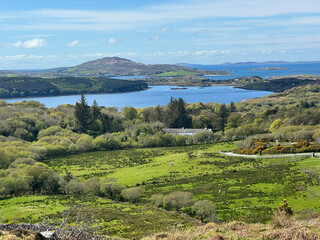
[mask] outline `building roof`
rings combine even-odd
[[[162,129],[167,133],[175,134],[188,135],[186,134],[191,135],[196,134],[203,131],[207,131],[211,132],[213,130],[209,129],[197,129],[181,128],[164,128],[166,129]]]

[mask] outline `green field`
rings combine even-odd
[[[88,220],[92,217],[97,221],[94,225],[98,226],[98,233],[103,235],[123,237],[124,238],[140,238],[159,231],[165,231],[169,229],[173,226],[178,226],[182,229],[192,225],[195,221],[192,218],[163,210],[147,204],[134,204],[114,202],[104,198],[88,196],[86,197],[73,197],[61,195],[59,196],[29,196],[17,197],[0,201],[0,222],[9,223],[32,223],[43,222],[46,216],[50,218],[53,224],[58,223],[63,210],[69,210],[71,206],[79,206],[83,215],[87,216]]]
[[[197,75],[199,73],[195,72],[192,72],[184,70],[179,70],[175,71],[172,71],[164,73],[158,74],[155,76],[162,77],[166,77],[181,76],[193,75]]]
[[[313,196],[320,193],[319,183],[300,171],[303,169],[320,169],[319,159],[311,158],[253,159],[223,156],[218,154],[219,150],[226,151],[235,149],[234,143],[221,143],[213,145],[202,145],[187,147],[157,148],[93,152],[45,160],[45,163],[62,175],[68,170],[81,181],[94,177],[106,178],[113,177],[126,187],[142,186],[144,190],[144,195],[138,204],[113,202],[105,198],[90,196],[82,197],[64,195],[54,196],[36,196],[17,197],[0,201],[0,222],[11,222],[40,221],[41,217],[45,215],[59,217],[62,210],[77,204],[83,204],[85,211],[98,219],[103,234],[114,235],[129,238],[139,238],[148,234],[165,230],[177,226],[187,226],[192,224],[194,220],[178,213],[157,208],[148,203],[151,194],[160,193],[166,194],[175,191],[189,191],[193,193],[194,200],[205,199],[211,200],[217,206],[217,217],[219,221],[239,220],[249,222],[268,222],[272,214],[283,198],[287,198],[290,205],[297,214],[302,214],[309,209],[319,210],[320,204],[319,199]],[[302,186],[310,191],[301,191]]]

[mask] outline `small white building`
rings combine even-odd
[[[210,129],[204,128],[206,129],[196,129],[180,128],[164,128],[163,130],[167,133],[169,133],[175,136],[180,135],[191,136],[197,134],[197,133],[205,131],[212,132],[212,130]]]

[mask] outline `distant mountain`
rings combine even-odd
[[[0,77],[15,77],[23,75],[19,73],[14,71],[1,70],[0,73]]]
[[[186,67],[182,66],[165,64],[148,64],[138,63],[124,58],[114,57],[107,57],[100,59],[91,61],[78,65],[74,67],[67,67],[57,68],[45,70],[40,72],[42,75],[57,76],[92,76],[96,77],[125,76],[154,76],[160,74],[168,73],[172,74],[175,72],[184,72],[182,73],[190,72],[190,75],[202,75],[227,74],[226,72],[218,71],[213,71],[199,70]]]
[[[220,64],[202,64],[184,63],[177,63],[177,65],[186,67],[190,67],[195,68],[203,66],[226,66],[245,65],[272,65],[291,64],[301,64],[316,63],[320,63],[320,61],[296,61],[292,62],[286,61],[275,61],[257,62],[252,61],[248,62],[234,62],[236,63],[227,62]]]
[[[316,63],[318,62],[302,61],[293,62],[281,61],[273,61],[259,62],[255,62],[251,61],[253,62],[239,62],[233,63],[227,62],[220,65],[273,65],[290,64],[294,64],[311,63]]]

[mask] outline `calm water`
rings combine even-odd
[[[205,78],[216,80],[225,80],[243,77],[258,76],[262,78],[269,78],[275,76],[282,76],[303,74],[314,75],[320,75],[320,63],[303,63],[301,64],[294,63],[290,64],[267,64],[245,65],[247,64],[241,65],[193,65],[191,64],[186,66],[193,68],[196,68],[204,70],[213,70],[227,71],[232,75],[223,75],[209,76],[205,76]],[[126,76],[122,77],[114,77],[112,78],[129,80],[130,79],[142,79],[147,78],[144,76]],[[266,67],[280,67],[286,69],[274,70],[251,70],[254,69],[263,68]]]
[[[188,65],[191,67],[208,70],[220,70],[229,72],[232,75],[224,76],[212,76],[206,77],[215,80],[224,80],[242,77],[257,76],[264,78],[269,78],[275,76],[282,76],[303,74],[314,75],[320,75],[320,63],[305,63],[301,64],[272,64],[264,65],[266,64],[248,65]],[[279,67],[287,69],[275,70],[250,70],[252,69],[263,68],[265,67]]]
[[[182,90],[170,90],[171,86],[155,86],[146,91],[128,93],[114,94],[104,94],[86,95],[88,101],[91,105],[94,99],[97,101],[99,105],[106,106],[115,106],[121,108],[125,106],[142,107],[155,106],[159,104],[164,106],[168,103],[171,96],[177,98],[181,97],[190,103],[199,102],[214,102],[223,103],[238,102],[247,99],[265,96],[272,92],[246,90],[233,88],[228,86],[218,86],[202,88],[196,87],[188,87],[188,89]],[[235,78],[249,76],[258,76],[264,78],[268,78],[274,76],[279,76],[303,74],[320,75],[320,63],[305,63],[301,64],[281,64],[233,65],[189,65],[189,67],[210,70],[222,70],[230,72],[233,75],[225,76],[209,76],[207,77],[216,80],[232,79]],[[55,107],[65,103],[70,104],[74,104],[80,99],[80,95],[73,95],[69,96],[48,97],[32,98],[8,99],[7,102],[12,102],[26,100],[35,100],[45,104],[48,107]],[[287,69],[277,70],[258,70],[252,71],[251,69],[264,67],[281,67]],[[123,79],[140,78],[145,78],[142,76],[134,77],[118,77]]]
[[[100,106],[115,106],[121,108],[127,106],[140,107],[142,108],[150,106],[164,105],[168,104],[170,97],[172,96],[176,98],[182,97],[187,103],[201,102],[205,103],[212,102],[224,103],[228,104],[232,101],[237,102],[247,99],[265,96],[272,93],[265,91],[259,91],[239,89],[228,86],[215,86],[202,88],[198,87],[188,87],[187,89],[179,90],[171,90],[172,86],[153,86],[153,87],[145,91],[127,93],[111,94],[99,94],[85,95],[90,105],[95,99]],[[69,96],[42,97],[34,98],[6,99],[9,103],[24,100],[34,100],[43,103],[48,107],[55,107],[62,104],[74,104],[80,99],[80,95],[73,95]]]

